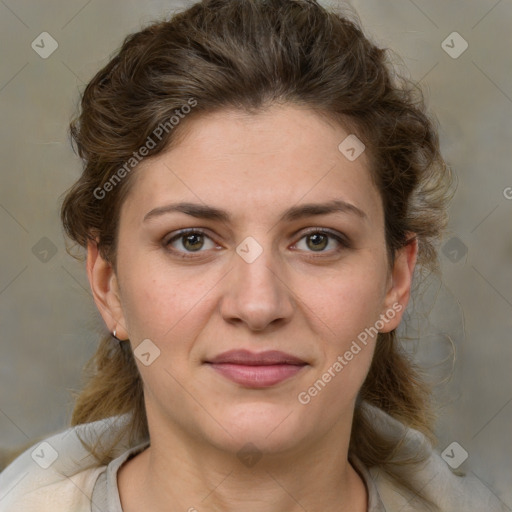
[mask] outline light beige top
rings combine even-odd
[[[129,446],[124,439],[118,443],[114,459],[106,466],[85,469],[94,459],[81,443],[77,434],[90,439],[101,434],[106,441],[121,426],[129,420],[129,415],[123,415],[71,428],[48,438],[25,451],[0,474],[0,512],[122,512],[117,483],[117,471],[122,464],[148,446],[148,439],[134,446]],[[426,438],[416,430],[406,427],[380,409],[363,402],[363,411],[370,416],[375,426],[386,435],[396,439],[403,437],[404,441],[397,452],[397,457],[420,450],[427,450],[427,461],[417,467],[405,467],[403,476],[419,491],[438,506],[441,512],[506,512],[511,510],[487,487],[474,476],[456,476],[438,453],[434,451]],[[384,471],[378,467],[366,468],[357,457],[350,457],[350,462],[362,477],[367,487],[369,500],[368,512],[430,512],[426,505],[420,502],[414,493],[398,487]]]
[[[123,512],[120,500],[117,484],[117,473],[122,464],[149,446],[149,442],[145,442],[130,449],[109,463],[105,468],[96,481],[92,495],[92,512]],[[376,486],[370,474],[363,464],[356,458],[351,458],[351,464],[356,469],[363,479],[366,485],[368,492],[368,512],[387,512],[381,500]]]

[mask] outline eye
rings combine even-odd
[[[196,253],[204,252],[209,249],[214,249],[220,247],[202,229],[194,228],[179,231],[169,238],[163,240],[163,244],[165,248],[183,258],[192,258],[197,257]],[[324,229],[315,228],[305,233],[294,247],[307,252],[322,253],[336,253],[351,246],[349,240],[343,235],[339,233]],[[306,248],[297,247],[305,239]],[[332,243],[333,240],[336,247],[326,250]]]
[[[349,248],[350,244],[348,240],[345,236],[329,230],[321,229],[316,228],[305,233],[296,245],[299,249],[311,252],[318,252],[322,253],[338,252],[345,248]],[[337,247],[330,250],[325,250],[330,244],[333,239]],[[306,249],[303,249],[297,246],[303,240],[305,240]]]
[[[217,246],[209,236],[202,230],[195,228],[194,229],[182,230],[170,238],[164,241],[164,246],[173,252],[178,253],[179,256],[185,258],[195,256],[192,254],[186,254],[189,253],[205,252],[200,249],[211,249],[217,247]],[[206,238],[210,243],[210,248],[205,242]],[[184,249],[184,251],[176,247],[177,245]]]

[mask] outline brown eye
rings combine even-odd
[[[344,248],[348,248],[351,246],[347,238],[343,235],[333,232],[325,230],[315,229],[304,234],[299,243],[303,240],[306,240],[305,244],[306,248],[304,249],[297,246],[298,248],[307,252],[325,253],[328,254],[338,252]],[[331,250],[326,250],[330,245],[334,245]],[[334,244],[330,243],[334,240]]]
[[[192,234],[185,235],[181,237],[183,247],[188,250],[195,251],[199,250],[204,245],[203,234],[196,234],[194,233]]]
[[[327,247],[329,241],[329,237],[324,234],[318,233],[314,233],[306,236],[307,242],[308,247],[314,250],[320,249],[321,251]]]
[[[194,257],[193,255],[189,255],[186,253],[195,253],[206,252],[201,249],[211,249],[216,247],[216,245],[208,235],[202,231],[197,229],[191,229],[189,230],[183,230],[165,241],[164,242],[164,246],[172,252],[176,253],[182,257]],[[208,241],[210,245],[208,248]]]

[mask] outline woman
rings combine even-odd
[[[439,151],[438,136],[417,88],[394,75],[383,50],[373,45],[355,22],[310,0],[203,0],[166,22],[156,23],[127,38],[118,54],[94,77],[83,93],[81,114],[70,127],[85,169],[62,204],[62,222],[69,237],[87,250],[87,272],[95,302],[109,330],[90,365],[91,378],[77,400],[70,429],[31,447],[0,475],[0,510],[150,511],[406,511],[411,510],[478,511],[506,510],[478,480],[454,475],[433,448],[433,420],[428,389],[398,345],[395,332],[407,307],[415,268],[438,271],[435,244],[445,226],[451,175]]]

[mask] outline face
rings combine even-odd
[[[370,178],[366,153],[351,162],[337,147],[350,134],[338,125],[331,125],[312,111],[290,106],[279,106],[257,115],[223,111],[190,121],[186,135],[172,150],[140,164],[120,213],[117,276],[90,244],[88,270],[96,301],[110,330],[117,329],[117,337],[130,339],[143,381],[150,433],[155,437],[167,432],[236,452],[249,440],[263,451],[280,451],[313,444],[328,435],[348,437],[356,397],[367,374],[373,355],[377,330],[385,332],[397,327],[407,301],[417,248],[412,244],[397,255],[394,269],[389,269],[386,250],[382,201]]]

